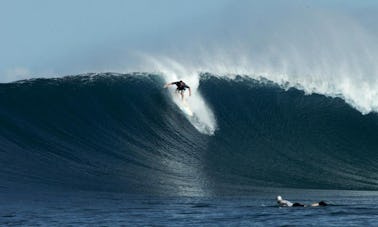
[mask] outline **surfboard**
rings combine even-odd
[[[191,117],[193,116],[193,113],[190,108],[188,104],[184,101],[179,101],[178,104],[179,108],[181,109],[183,113]]]

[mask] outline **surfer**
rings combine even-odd
[[[277,202],[280,207],[304,207],[309,206],[313,207],[322,206],[327,206],[328,204],[326,202],[322,201],[308,205],[306,205],[299,203],[293,203],[287,200],[282,199],[282,197],[281,196],[277,196]]]
[[[185,84],[182,80],[179,81],[165,84],[165,88],[169,87],[171,85],[175,85],[177,86],[176,91],[178,93],[181,95],[182,101],[184,98],[184,91],[185,91],[187,87],[189,91],[189,96],[191,96],[191,90],[189,86]]]

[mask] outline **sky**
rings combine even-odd
[[[302,11],[313,7],[317,9],[341,13],[355,18],[374,32],[378,29],[369,27],[376,26],[377,2],[372,0],[359,1],[347,0],[312,1],[300,0],[285,1],[223,0],[195,0],[187,1],[181,0],[65,0],[0,0],[0,82],[5,82],[34,77],[51,77],[98,71],[116,71],[138,63],[133,56],[139,53],[158,53],[162,54],[168,51],[190,51],[197,41],[204,45],[216,42],[221,45],[230,41],[230,32],[236,36],[252,35],[246,31],[248,27],[257,28],[260,22],[264,24],[258,33],[254,32],[253,41],[264,39],[273,30],[271,25],[269,32],[264,31],[271,24],[276,23],[280,20],[279,16],[291,15],[290,10]],[[255,16],[244,16],[250,14]]]
[[[152,44],[151,40],[160,38],[161,33],[175,32],[175,28],[205,15],[211,16],[212,12],[221,9],[228,1],[220,0],[210,0],[202,2],[167,0],[137,0],[133,1],[119,0],[100,1],[96,0],[67,0],[63,1],[53,0],[0,0],[0,26],[1,30],[0,43],[0,70],[1,76],[18,77],[10,74],[40,73],[45,74],[64,73],[85,70],[78,65],[84,63],[90,68],[88,61],[97,62],[103,60],[104,56],[92,56],[115,52],[116,56],[121,51],[126,51],[144,42]],[[73,69],[68,69],[67,64]]]

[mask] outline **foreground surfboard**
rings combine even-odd
[[[184,99],[183,101],[179,102],[178,103],[179,108],[181,109],[183,113],[187,115],[192,117],[193,115],[193,113],[188,104]]]

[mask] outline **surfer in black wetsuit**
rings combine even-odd
[[[184,98],[184,91],[185,91],[187,87],[189,91],[189,96],[191,96],[191,90],[189,86],[185,84],[182,80],[179,81],[165,84],[165,88],[169,87],[171,85],[175,85],[177,86],[176,91],[178,94],[179,92],[183,101]]]

